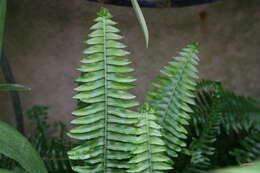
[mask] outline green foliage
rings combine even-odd
[[[4,154],[6,156],[15,160],[29,173],[47,173],[47,169],[46,169],[44,164],[35,150],[31,145],[30,142],[17,131],[16,130],[5,123],[0,121],[0,127],[1,131],[0,136],[0,153]]]
[[[197,88],[196,104],[191,108],[195,111],[191,116],[191,124],[188,135],[188,148],[183,155],[187,155],[189,157],[182,157],[177,159],[187,160],[178,164],[177,172],[189,173],[190,172],[206,172],[206,170],[222,166],[245,163],[253,161],[260,156],[259,147],[259,122],[254,121],[255,117],[260,115],[259,106],[259,101],[256,99],[248,97],[238,96],[231,92],[224,89],[221,83],[217,81],[202,81],[198,83]]]
[[[165,144],[161,138],[161,127],[160,125],[156,123],[157,118],[154,114],[154,110],[147,104],[145,104],[141,111],[140,121],[139,121],[137,125],[138,129],[138,134],[139,134],[138,138],[136,142],[138,145],[132,152],[134,156],[133,157],[129,162],[133,164],[131,167],[128,171],[128,172],[137,173],[153,173],[155,172],[160,173],[166,170],[168,170],[172,168],[170,162],[171,164],[171,160],[165,154],[166,148]]]
[[[193,97],[195,96],[194,92],[196,87],[196,82],[194,82],[194,79],[198,78],[196,66],[199,60],[197,56],[198,51],[197,44],[193,44],[185,48],[180,52],[179,56],[174,57],[175,61],[170,62],[161,72],[164,76],[158,78],[158,82],[153,85],[159,89],[149,91],[147,99],[151,101],[156,113],[160,117],[159,121],[162,128],[162,134],[165,142],[167,146],[167,153],[172,157],[177,157],[177,152],[181,151],[182,147],[186,147],[187,130],[185,128],[189,123],[190,118],[189,113],[193,112],[189,105],[190,104],[194,104]]]
[[[210,160],[210,156],[214,155],[215,151],[215,147],[214,144],[220,129],[220,123],[222,118],[221,111],[221,106],[223,101],[221,97],[219,97],[222,89],[218,82],[214,83],[209,81],[201,81],[203,82],[198,82],[197,87],[197,95],[195,100],[196,104],[191,107],[194,111],[191,117],[191,127],[192,127],[189,131],[189,135],[190,141],[185,154],[189,155],[190,157],[186,166],[181,172],[190,173],[196,173],[203,172],[211,166],[212,161]],[[211,118],[206,119],[205,115]],[[190,130],[194,128],[194,133]],[[214,92],[210,91],[214,90]]]
[[[260,155],[260,130],[255,128],[253,129],[251,129],[247,136],[242,139],[239,143],[240,145],[230,151],[230,154],[235,157],[237,162],[240,164],[244,163],[248,163],[256,160]]]
[[[102,8],[98,13],[98,18],[95,19],[96,24],[91,27],[92,32],[86,42],[89,46],[83,53],[88,55],[80,60],[83,64],[78,69],[82,74],[76,81],[79,85],[75,90],[79,93],[74,97],[78,102],[78,109],[72,113],[78,117],[70,123],[77,125],[70,131],[69,136],[80,141],[76,146],[67,153],[72,161],[72,169],[77,172],[106,173],[164,173],[174,167],[173,173],[205,173],[210,169],[222,166],[247,163],[256,160],[260,155],[260,130],[259,126],[260,114],[259,100],[250,97],[238,96],[232,92],[225,90],[220,82],[206,81],[197,82],[198,48],[197,44],[192,44],[182,50],[177,57],[161,70],[162,76],[158,77],[158,81],[152,84],[158,89],[150,90],[147,97],[152,106],[146,104],[139,114],[132,109],[138,105],[135,96],[125,91],[134,88],[135,78],[124,74],[134,70],[127,66],[131,63],[128,59],[122,58],[130,53],[122,49],[127,46],[118,41],[123,38],[118,34],[120,30],[115,27],[116,23],[112,20],[112,16],[107,9]],[[64,133],[66,129],[63,123],[47,124],[47,107],[35,106],[27,114],[35,126],[35,132],[28,137],[30,141],[43,158],[49,172],[71,172],[70,162],[66,157],[66,152],[70,144],[65,138]],[[0,122],[0,146],[1,160],[0,164],[13,169],[17,172],[48,172],[43,163],[29,142],[15,130],[4,123]],[[217,171],[217,173],[259,172],[259,164],[254,162],[252,166],[222,170]],[[132,1],[145,35],[147,46],[148,44],[148,32],[143,16],[136,0]],[[20,85],[8,84],[0,84],[0,90],[7,91],[21,91],[29,89]],[[13,164],[15,159],[24,169]],[[11,171],[0,169],[0,172],[8,173]],[[4,10],[1,10],[0,17],[4,16]],[[58,128],[60,133],[56,134]]]
[[[67,156],[66,152],[70,145],[70,143],[65,137],[65,132],[67,131],[66,127],[63,123],[59,122],[49,123],[47,122],[48,118],[48,111],[47,113],[48,108],[44,106],[34,106],[29,110],[27,111],[27,115],[30,121],[31,127],[35,127],[33,128],[36,129],[31,132],[33,133],[28,136],[29,140],[40,155],[45,163],[49,173],[62,172],[71,172],[71,168],[69,160]]]
[[[17,84],[0,84],[0,91],[29,91],[30,89],[30,88]]]
[[[32,145],[40,155],[46,166],[49,173],[68,172],[72,172],[69,160],[67,156],[66,152],[70,146],[70,142],[65,138],[65,133],[67,130],[64,124],[60,122],[48,123],[48,111],[47,113],[48,108],[44,106],[34,106],[26,112],[26,114],[29,120],[30,133],[27,136],[28,140],[30,141]],[[0,155],[0,167],[7,169],[14,170],[19,173],[19,172],[24,173],[23,169],[19,167],[14,160],[8,158]]]
[[[124,172],[131,164],[127,162],[130,158],[130,153],[136,141],[136,129],[133,124],[137,123],[139,114],[128,109],[139,104],[131,100],[136,97],[122,90],[130,89],[134,87],[131,83],[136,79],[121,73],[132,72],[134,70],[126,65],[132,63],[123,57],[130,53],[122,49],[127,46],[117,41],[123,38],[118,34],[119,30],[114,25],[117,23],[111,20],[112,16],[107,9],[102,8],[98,14],[99,17],[95,19],[96,24],[90,28],[94,31],[89,35],[90,39],[85,42],[91,46],[83,51],[87,56],[80,61],[84,64],[77,69],[83,74],[75,81],[79,82],[79,86],[75,90],[79,92],[74,98],[88,105],[73,112],[73,115],[80,117],[70,122],[78,126],[70,131],[69,136],[76,139],[83,140],[82,144],[74,148],[68,152],[70,159],[79,161],[73,166],[73,170],[77,172],[90,172],[95,173],[102,172],[106,173],[111,172]]]

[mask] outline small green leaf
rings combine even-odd
[[[0,84],[0,91],[30,91],[31,89],[27,87],[17,84]]]

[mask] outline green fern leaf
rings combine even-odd
[[[145,104],[143,108],[141,110],[141,115],[140,120],[137,125],[139,130],[138,129],[139,136],[137,140],[137,145],[138,145],[133,151],[134,157],[129,162],[133,164],[131,167],[127,172],[136,173],[152,173],[156,172],[158,173],[171,169],[170,158],[169,158],[165,155],[166,147],[161,137],[162,136],[160,130],[161,130],[161,126],[156,123],[156,117],[154,114],[154,110],[147,104]]]
[[[204,123],[200,134],[199,137],[195,138],[192,139],[192,143],[190,144],[189,148],[191,155],[191,161],[189,169],[193,168],[202,169],[208,169],[211,164],[212,163],[209,157],[210,156],[212,156],[215,152],[215,148],[213,144],[215,143],[220,127],[220,123],[222,118],[220,111],[221,103],[220,105],[217,101],[212,107],[212,111],[209,115],[209,117],[208,121]]]
[[[148,94],[147,99],[151,101],[155,109],[157,115],[160,117],[159,122],[163,129],[162,132],[164,140],[167,146],[167,153],[172,157],[177,157],[177,152],[181,151],[182,147],[186,146],[185,140],[187,137],[187,131],[184,127],[189,124],[188,120],[190,120],[189,113],[193,112],[189,105],[190,104],[194,104],[193,100],[196,83],[194,79],[198,78],[196,66],[198,63],[199,58],[197,57],[198,49],[196,44],[192,44],[185,48],[180,52],[179,56],[175,57],[175,61],[171,62],[160,72],[165,76],[158,78],[158,82],[154,83],[154,86],[158,88],[157,90],[151,90]]]
[[[245,138],[240,141],[240,146],[236,148],[234,148],[231,152],[230,150],[230,154],[236,158],[236,160],[239,164],[248,163],[249,163],[256,160],[256,159],[260,157],[260,131],[258,126],[258,129],[254,128],[250,130],[249,134]]]
[[[98,14],[99,17],[95,19],[97,23],[91,27],[92,33],[89,34],[90,39],[85,42],[91,46],[83,51],[87,56],[80,61],[84,64],[77,69],[83,74],[76,80],[81,85],[75,89],[78,93],[74,98],[89,105],[73,112],[73,115],[80,117],[71,122],[77,126],[70,131],[69,136],[84,141],[81,145],[74,148],[68,152],[69,158],[73,160],[79,160],[82,162],[72,167],[75,172],[108,173],[114,172],[117,173],[124,172],[128,169],[130,164],[128,162],[131,155],[130,152],[133,149],[136,138],[136,128],[134,125],[138,120],[139,114],[128,109],[139,104],[133,100],[135,96],[122,90],[133,88],[131,82],[135,81],[135,78],[127,76],[121,73],[131,72],[133,69],[127,66],[131,62],[122,57],[130,53],[123,50],[126,46],[118,41],[123,38],[118,34],[119,30],[115,26],[116,22],[111,20],[112,16],[107,9],[102,8]]]
[[[220,123],[223,118],[221,110],[223,102],[222,97],[219,96],[223,91],[222,85],[217,81],[211,81],[203,80],[198,82],[196,88],[197,92],[195,100],[196,104],[192,106],[192,110],[195,110],[191,117],[190,136],[193,129],[195,133],[190,137],[191,141],[188,148],[189,153],[187,154],[191,156],[191,159],[183,171],[184,172],[193,173],[202,172],[209,168],[212,162],[209,157],[215,154],[215,148],[214,144],[220,131]]]

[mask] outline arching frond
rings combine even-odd
[[[192,44],[185,48],[180,52],[179,56],[173,58],[176,60],[171,62],[160,72],[164,75],[158,78],[158,82],[153,85],[159,89],[149,91],[147,98],[151,101],[152,104],[155,109],[156,115],[158,115],[160,124],[163,128],[162,132],[163,138],[166,144],[167,148],[167,153],[172,157],[177,157],[177,152],[181,151],[181,148],[186,146],[187,131],[185,127],[189,124],[189,120],[190,118],[189,113],[193,112],[189,105],[190,104],[194,104],[193,97],[195,96],[194,92],[196,87],[196,82],[193,80],[198,78],[196,66],[198,63],[199,58],[197,57],[198,49],[196,44]]]

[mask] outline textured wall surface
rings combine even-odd
[[[143,9],[150,31],[150,49],[145,48],[143,37],[135,16],[132,9],[124,7],[106,6],[115,17],[114,20],[118,21],[122,32],[125,37],[124,41],[128,46],[128,50],[132,53],[130,57],[133,62],[132,66],[137,70],[133,74],[138,77],[137,86],[133,91],[141,102],[146,89],[151,88],[150,82],[159,74],[159,70],[185,45],[194,41],[199,41],[201,50],[200,56],[201,60],[199,68],[201,78],[222,80],[227,87],[240,94],[256,96],[260,96],[260,56],[260,0],[224,0],[223,2],[186,8],[174,9]],[[71,97],[75,94],[72,89],[76,86],[73,81],[79,74],[75,69],[79,64],[79,60],[82,56],[81,51],[86,47],[82,43],[86,38],[95,15],[101,4],[92,3],[84,0],[9,0],[5,49],[13,69],[17,82],[31,87],[33,91],[21,93],[22,103],[25,110],[36,104],[50,106],[50,117],[52,121],[61,120],[67,123],[73,117],[69,114],[74,108],[74,102]],[[0,119],[13,122],[13,112],[8,94],[0,92],[0,107],[1,115]],[[0,81],[4,80],[0,71]]]

